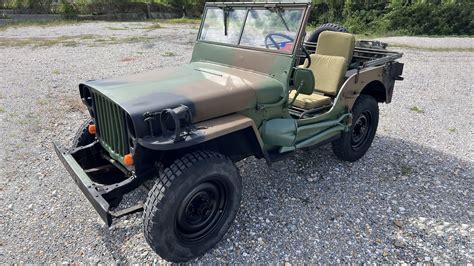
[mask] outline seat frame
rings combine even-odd
[[[312,116],[318,114],[327,109],[330,109],[334,104],[334,100],[337,96],[337,92],[341,89],[339,84],[335,95],[330,95],[321,91],[318,91],[316,87],[313,93],[323,93],[323,95],[331,99],[331,105],[324,105],[320,106],[310,109],[305,109],[297,106],[291,105],[289,108],[297,112],[293,112],[292,115],[296,116],[301,119],[306,116]],[[345,56],[347,66],[345,74],[341,77],[340,84],[342,84],[347,78],[347,71],[349,71],[349,68],[354,51],[355,42],[355,38],[353,38],[352,51],[347,59]],[[299,92],[293,97],[291,97],[290,102],[293,103],[299,95]],[[319,38],[320,38],[326,34],[335,34],[333,33],[323,33],[318,37],[318,43],[320,42]],[[305,61],[302,66],[308,68],[306,60]],[[320,55],[333,56],[340,56],[338,55],[332,55],[322,54]],[[318,54],[317,51],[318,51],[317,46],[314,54]]]

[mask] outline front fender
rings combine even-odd
[[[255,124],[253,120],[245,116],[238,114],[229,115],[197,123],[193,126],[196,128],[180,141],[176,142],[170,138],[148,136],[143,138],[138,139],[138,143],[142,146],[149,149],[162,151],[182,149],[216,139],[238,131],[247,130],[253,133],[257,141],[259,150],[263,152],[263,142]]]

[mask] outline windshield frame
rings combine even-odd
[[[311,7],[311,2],[296,3],[274,2],[276,3],[264,2],[258,3],[232,2],[228,3],[224,2],[210,2],[206,3],[202,17],[200,26],[196,41],[200,42],[233,47],[243,49],[247,49],[292,56],[301,46],[304,37],[305,27]],[[296,9],[301,9],[303,13],[299,25],[291,52],[286,52],[281,50],[264,48],[240,44],[245,28],[250,10],[263,10],[274,9],[276,8],[281,8],[285,10]],[[210,8],[229,8],[242,9],[247,10],[240,31],[240,35],[237,44],[233,44],[207,40],[202,40],[201,38],[207,13]]]

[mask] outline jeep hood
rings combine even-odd
[[[87,86],[102,94],[117,104],[129,114],[132,119],[138,137],[144,136],[147,132],[145,123],[142,115],[147,112],[158,112],[168,108],[173,108],[183,104],[189,107],[193,115],[193,122],[198,122],[251,108],[255,108],[257,104],[267,104],[277,102],[285,97],[283,85],[277,80],[262,74],[210,63],[196,62],[175,68],[158,69],[148,72],[120,78],[90,81],[80,84],[80,88]]]

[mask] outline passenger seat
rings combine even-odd
[[[314,93],[310,95],[299,94],[294,102],[294,106],[308,110],[323,106],[332,104],[332,100],[337,94],[343,78],[352,59],[355,43],[355,39],[354,35],[347,33],[325,31],[320,34],[318,39],[316,53],[311,55],[311,64],[309,67],[312,71],[315,78],[315,84]],[[289,96],[290,102],[294,97],[297,91],[292,91]],[[307,63],[307,59],[304,64],[298,67],[306,67]]]

